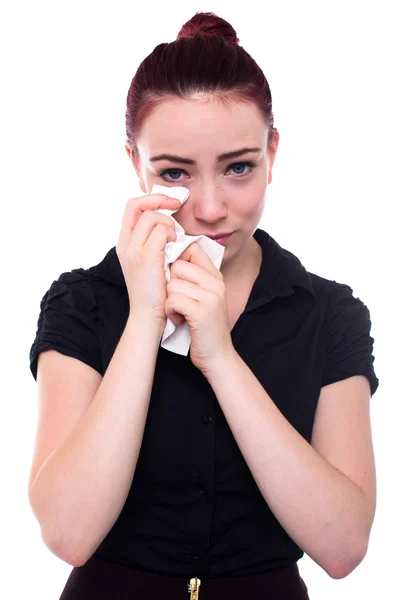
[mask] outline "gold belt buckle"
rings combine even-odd
[[[195,577],[190,579],[190,583],[188,586],[188,590],[190,593],[190,600],[198,600],[199,598],[199,589],[201,584],[201,580]]]

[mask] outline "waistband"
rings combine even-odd
[[[225,578],[200,578],[194,573],[192,577],[179,577],[162,575],[129,567],[93,556],[82,566],[73,568],[59,600],[112,600],[116,597],[120,600],[191,600],[190,579],[196,578],[200,581],[197,600],[225,600],[228,596],[230,600],[249,600],[249,597],[267,600],[309,600],[306,586],[300,575],[297,563],[275,570],[267,571],[261,574]]]

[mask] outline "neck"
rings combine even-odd
[[[241,281],[246,278],[255,278],[259,272],[262,260],[262,249],[253,236],[248,241],[245,248],[240,254],[234,263],[230,262],[221,266],[221,272],[224,277],[224,281],[226,286],[230,285],[234,286],[237,281]]]

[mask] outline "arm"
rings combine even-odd
[[[83,565],[102,542],[121,512],[132,482],[141,445],[153,382],[156,359],[162,331],[151,316],[131,314],[101,383],[90,405],[64,443],[57,448],[42,465],[29,490],[29,498],[34,513],[40,524],[44,541],[57,556],[75,566]]]
[[[262,494],[274,514],[291,538],[333,578],[344,578],[359,564],[365,555],[373,516],[373,502],[361,487],[318,453],[294,428],[282,414],[247,365],[234,349],[213,364],[212,371],[207,373],[207,378],[214,391],[237,443]],[[346,384],[348,405],[352,399],[359,399],[358,408],[367,406],[366,402],[369,398],[369,384],[365,378],[354,377],[328,386],[330,397],[335,386]],[[359,471],[371,473],[371,465],[358,462]],[[347,439],[346,450],[354,463],[354,458],[351,454],[351,438]],[[320,423],[324,422],[332,430],[332,420],[326,421],[322,410]],[[313,424],[319,430],[318,439],[322,438],[322,425]],[[329,397],[331,407],[340,399]],[[345,467],[346,456],[342,451],[341,460]],[[374,475],[369,475],[371,482]],[[337,428],[341,425],[335,421]]]

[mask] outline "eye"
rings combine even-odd
[[[179,180],[179,177],[172,176],[180,173],[182,172],[186,172],[181,169],[175,168],[169,168],[171,169],[167,169],[161,172],[159,175],[161,177],[166,181],[174,181]],[[167,179],[165,175],[166,174],[171,174],[171,179]]]
[[[175,168],[169,168],[171,169],[166,169],[159,174],[160,177],[166,181],[180,181],[179,174],[182,173],[186,173],[183,169]],[[235,172],[236,177],[242,177],[247,175],[251,173],[256,165],[251,161],[245,161],[243,162],[232,163],[228,168],[227,171],[231,170],[230,169],[239,167],[239,169],[245,167],[249,167],[250,170],[246,172]],[[170,178],[166,178],[168,174]]]
[[[250,168],[250,171],[238,173],[236,170],[235,174],[238,176],[244,176],[250,173],[251,173],[255,166],[255,165],[256,164],[251,161],[246,161],[244,162],[240,162],[231,164],[228,169],[239,167],[239,168],[246,167],[246,166]]]

